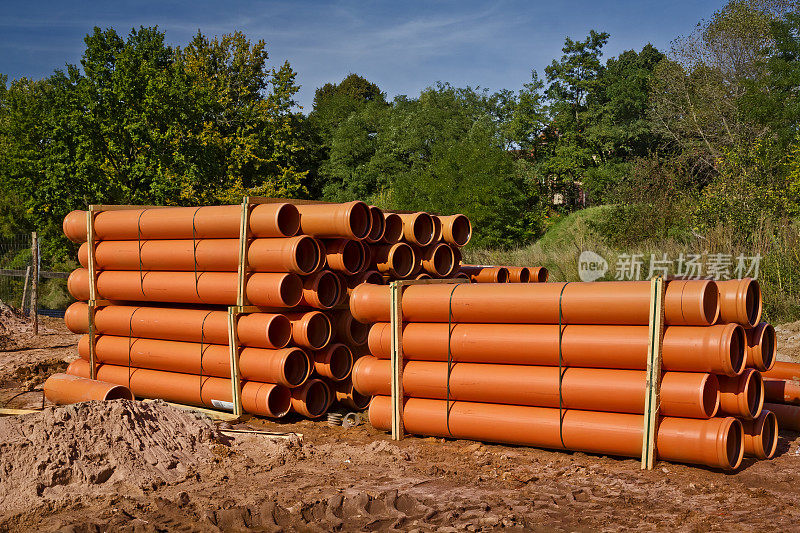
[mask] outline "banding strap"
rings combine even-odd
[[[132,326],[133,318],[135,314],[141,307],[136,307],[131,313],[129,320],[128,348],[128,388],[131,389],[131,382],[132,372],[131,368],[132,364],[132,358],[131,354],[132,350]]]
[[[200,356],[200,366],[199,370],[200,384],[200,389],[199,389],[201,404],[202,402],[202,389],[204,381],[203,368],[204,344],[204,327],[206,319],[214,312],[210,310],[204,317],[201,326]]]
[[[564,418],[563,401],[562,389],[563,375],[562,367],[563,363],[562,348],[563,329],[562,322],[562,306],[563,294],[566,287],[570,282],[565,282],[560,292],[558,306],[558,325],[559,329],[558,334],[558,358],[559,380],[558,384],[559,402],[559,436],[563,448],[566,449],[566,447],[563,436],[563,422]]]
[[[197,212],[202,208],[198,207],[193,213],[192,224],[193,255],[194,266],[195,288],[196,294],[199,300],[201,300],[198,287],[199,283],[199,279],[197,259],[197,255],[196,253],[198,244],[196,238],[196,229],[195,220]]]
[[[147,298],[146,297],[143,286],[143,274],[142,251],[141,226],[141,216],[145,213],[146,209],[142,209],[138,217],[137,222],[137,230],[138,252],[139,265],[140,283],[140,288],[143,298]]]
[[[456,283],[451,291],[449,298],[448,321],[448,349],[447,370],[446,393],[446,425],[448,433],[452,438],[453,435],[450,428],[450,383],[452,367],[452,362],[451,341],[453,325],[452,324],[452,301],[454,292],[461,283]]]

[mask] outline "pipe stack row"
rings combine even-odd
[[[775,413],[780,427],[795,431],[800,431],[800,363],[780,361],[775,363],[774,367],[763,374],[765,390],[765,408]]]
[[[365,409],[370,399],[354,391],[350,375],[354,360],[366,353],[368,327],[354,320],[347,304],[349,292],[361,284],[385,284],[388,280],[456,276],[461,263],[460,247],[469,241],[472,226],[464,215],[434,216],[427,213],[388,213],[359,201],[342,204],[259,204],[250,208],[245,291],[248,303],[259,307],[259,312],[239,315],[236,327],[244,411],[258,415],[279,418],[291,411],[310,418],[321,418],[336,401],[351,409]],[[237,303],[242,205],[102,211],[94,219],[96,282],[97,298],[111,302],[95,311],[97,379],[127,386],[138,396],[221,409],[232,409],[227,307]],[[66,326],[77,334],[89,332],[89,252],[86,211],[73,211],[63,220],[64,235],[81,245],[77,256],[82,266],[70,274],[67,288],[78,301],[65,312]],[[84,334],[79,343],[80,358],[70,365],[68,374],[89,377],[90,336]]]
[[[403,328],[402,332],[404,407],[404,427],[408,433],[480,440],[635,457],[641,455],[649,334],[650,282],[623,282],[506,284],[496,283],[408,286],[402,298]],[[658,456],[665,460],[701,464],[729,470],[739,467],[744,454],[766,459],[774,453],[778,433],[774,415],[764,411],[761,373],[774,365],[774,329],[760,322],[761,298],[757,281],[746,279],[715,283],[710,280],[671,280],[666,284],[660,415],[656,444]],[[355,390],[371,397],[369,419],[375,428],[391,428],[389,288],[364,284],[352,290],[349,309],[357,320],[371,325],[368,337],[369,356],[357,360],[352,375]]]

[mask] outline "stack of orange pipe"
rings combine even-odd
[[[263,311],[239,316],[236,329],[245,411],[275,418],[292,411],[311,418],[322,417],[335,400],[351,409],[365,409],[369,398],[354,391],[350,375],[354,360],[365,354],[369,328],[352,317],[346,304],[350,291],[364,283],[383,284],[388,280],[420,276],[449,277],[458,274],[462,248],[472,235],[469,220],[462,215],[436,217],[427,213],[388,213],[358,201],[341,204],[310,204],[274,203],[257,205],[251,208],[245,286],[248,301]],[[98,298],[111,302],[95,312],[96,352],[99,379],[127,386],[136,395],[223,409],[231,407],[227,307],[237,302],[241,205],[104,211],[94,217],[96,281]],[[64,220],[63,227],[66,237],[79,244],[78,257],[81,267],[69,276],[68,289],[78,301],[65,312],[66,325],[77,334],[89,332],[89,247],[87,242],[86,211],[73,211]],[[80,359],[69,366],[69,374],[89,377],[89,340],[86,334],[79,343]]]
[[[541,283],[513,286],[499,280],[489,283],[406,287],[403,297],[404,423],[407,432],[620,455],[637,456],[641,453],[647,351],[650,282]],[[764,391],[761,375],[774,365],[774,331],[760,320],[761,298],[757,282],[747,279],[715,283],[709,280],[670,280],[664,298],[666,327],[663,340],[660,425],[657,436],[658,456],[666,460],[701,464],[728,470],[737,469],[744,455],[767,459],[774,454],[778,434],[775,415],[763,409]],[[369,409],[371,423],[380,430],[391,426],[389,288],[363,284],[352,291],[349,308],[357,320],[371,324],[368,339],[370,356],[357,360],[351,377],[356,392],[373,398]]]

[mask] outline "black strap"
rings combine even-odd
[[[195,221],[197,212],[202,208],[198,207],[193,213],[192,226],[193,253],[194,266],[195,286],[196,295],[200,300],[199,289],[199,279],[197,259],[197,248],[198,244],[196,238],[196,226]]]
[[[453,436],[450,428],[450,413],[451,409],[450,400],[450,383],[452,368],[452,359],[451,342],[453,326],[452,323],[452,301],[454,292],[461,283],[456,283],[451,291],[449,299],[448,322],[448,348],[447,371],[446,394],[446,424],[448,433],[451,437]]]
[[[142,308],[138,307],[131,312],[129,319],[128,349],[128,388],[131,389],[131,383],[132,369],[131,371],[132,361],[131,355],[132,349],[132,324],[133,318],[136,312]]]
[[[562,387],[563,379],[563,373],[562,368],[563,364],[562,345],[563,332],[562,319],[563,315],[562,310],[562,306],[563,294],[566,287],[570,282],[565,282],[560,292],[558,307],[559,328],[558,339],[558,357],[559,379],[558,387],[559,399],[559,435],[562,446],[566,449],[566,447],[563,436],[563,423],[564,417]]]
[[[141,216],[145,213],[146,209],[142,209],[138,217],[137,224],[137,231],[138,253],[139,264],[140,284],[140,288],[143,298],[146,298],[143,286],[143,274],[142,251],[141,226]]]
[[[200,354],[200,367],[199,371],[200,383],[200,397],[202,402],[202,389],[204,380],[203,369],[204,343],[204,327],[206,319],[214,312],[210,310],[204,317],[201,326]]]

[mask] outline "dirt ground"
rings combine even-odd
[[[490,531],[502,529],[522,531],[617,531],[622,529],[697,531],[788,531],[800,529],[800,441],[797,433],[782,433],[777,457],[769,461],[747,461],[736,474],[662,462],[653,471],[641,472],[638,460],[431,438],[407,438],[397,443],[367,424],[347,429],[302,419],[278,423],[256,418],[235,427],[303,434],[301,439],[273,440],[262,435],[221,433],[219,424],[161,403],[117,402],[112,405],[90,404],[47,408],[41,413],[0,419],[0,531],[333,531]],[[77,337],[66,330],[60,320],[44,319],[44,335],[34,339],[21,323],[10,333],[0,331],[0,374],[0,407],[41,408],[41,385],[48,374],[64,369],[75,356]],[[783,360],[799,354],[800,327],[799,323],[778,328]]]

